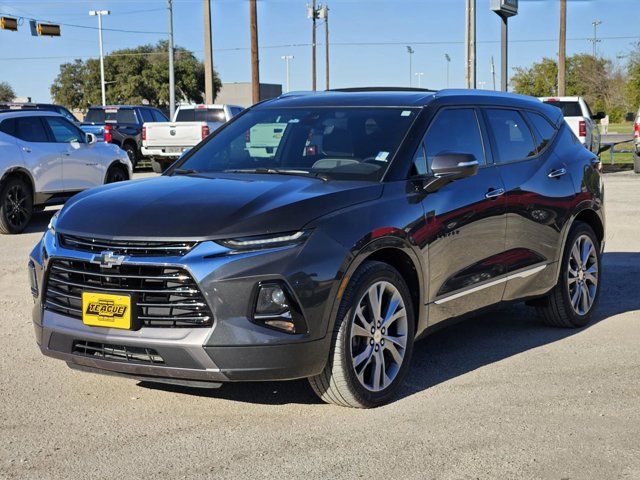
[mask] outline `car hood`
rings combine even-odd
[[[166,176],[112,184],[86,191],[69,200],[59,215],[56,228],[63,233],[114,239],[216,239],[278,233],[298,230],[314,219],[349,206],[378,198],[382,192],[382,184],[363,182],[323,181],[319,179],[280,175],[219,173],[202,176]]]

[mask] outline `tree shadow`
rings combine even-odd
[[[429,335],[415,345],[411,368],[398,398],[404,398],[482,367],[523,352],[579,334],[585,329],[566,329],[547,327],[537,318],[535,310],[522,304],[500,306],[489,312],[474,316]],[[603,255],[603,286],[598,307],[588,328],[615,315],[640,309],[640,296],[636,279],[640,271],[640,252],[611,252]],[[268,405],[320,403],[305,380],[289,382],[228,383],[215,390],[207,390],[142,382],[140,386],[186,394]]]

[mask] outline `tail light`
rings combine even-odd
[[[112,126],[110,125],[105,125],[104,128],[103,132],[104,136],[104,141],[108,143],[111,143],[113,138],[112,135]]]
[[[579,136],[582,137],[586,137],[586,122],[584,121],[580,121],[579,124]]]
[[[640,123],[637,122],[637,120],[634,124],[634,136],[635,138],[639,138],[640,136]]]
[[[141,133],[141,140],[145,141],[146,139],[147,130],[146,132],[146,126],[143,125]]]
[[[210,131],[209,126],[205,125],[203,125],[201,131],[201,139],[205,139],[210,133]]]
[[[247,130],[245,133],[245,141],[246,143],[250,143],[251,141],[251,137],[250,130]]]

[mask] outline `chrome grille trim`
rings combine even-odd
[[[213,316],[207,303],[195,282],[186,270],[180,267],[151,264],[124,264],[109,268],[103,268],[89,261],[76,259],[55,259],[50,260],[43,303],[45,309],[78,319],[82,319],[82,291],[106,292],[116,294],[128,294],[132,296],[133,329],[138,326],[163,328],[190,327],[205,327],[213,324]]]
[[[58,235],[61,246],[72,249],[96,253],[100,253],[103,251],[110,251],[116,254],[134,256],[182,256],[189,252],[198,242],[190,242],[180,241],[176,242],[166,241],[136,241],[95,239],[90,237],[83,237],[59,233]]]

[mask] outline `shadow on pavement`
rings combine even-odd
[[[521,304],[500,307],[490,312],[467,319],[431,334],[415,345],[411,369],[399,397],[406,397],[510,356],[578,334],[585,329],[564,329],[547,327],[536,317],[535,310]],[[640,297],[635,280],[640,272],[640,252],[613,252],[603,255],[603,286],[599,304],[592,321],[588,328],[614,315],[640,309]],[[320,403],[306,381],[227,384],[216,390],[206,390],[141,383],[145,387],[194,395],[270,405],[297,403],[311,404]]]
[[[50,209],[40,212],[34,212],[31,220],[23,232],[23,234],[30,233],[44,232],[47,228],[49,222],[51,218],[58,210],[57,208],[55,209]]]

